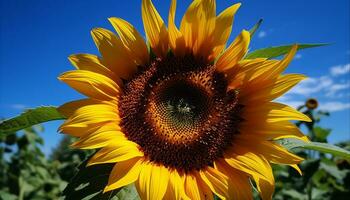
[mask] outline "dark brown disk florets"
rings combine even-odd
[[[198,170],[212,165],[214,160],[222,156],[224,151],[232,144],[233,136],[238,132],[237,128],[240,121],[239,113],[241,109],[234,91],[227,91],[227,82],[223,74],[216,71],[215,66],[196,59],[192,56],[177,58],[172,55],[164,59],[155,59],[150,66],[142,67],[137,75],[124,84],[124,92],[119,101],[119,107],[122,129],[128,139],[139,144],[146,157],[152,161],[181,171],[188,172],[194,169]]]

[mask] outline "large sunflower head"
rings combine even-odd
[[[306,77],[295,74],[281,75],[298,49],[295,45],[282,60],[256,59],[244,59],[250,40],[250,33],[243,30],[226,49],[226,43],[230,35],[234,16],[240,4],[233,5],[217,15],[215,0],[194,0],[183,17],[179,29],[175,24],[176,0],[172,0],[167,27],[150,0],[142,0],[142,14],[147,42],[130,23],[118,18],[109,19],[118,34],[102,28],[92,29],[92,37],[102,56],[86,54],[76,54],[68,57],[77,70],[64,73],[58,78],[89,98],[63,104],[59,110],[69,118],[59,129],[63,132],[80,138],[73,146],[84,149],[100,149],[90,160],[88,164],[116,163],[110,175],[105,191],[113,190],[134,182],[142,199],[213,199],[213,193],[223,199],[252,199],[252,189],[250,180],[254,181],[262,199],[271,199],[274,188],[274,180],[270,163],[277,163],[289,165],[299,170],[296,164],[303,159],[290,153],[274,141],[286,137],[296,137],[307,140],[289,120],[297,120],[310,121],[308,117],[288,106],[271,101],[284,93]]]

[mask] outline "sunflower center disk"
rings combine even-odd
[[[148,111],[147,116],[148,120],[154,127],[157,131],[157,134],[173,144],[178,143],[187,143],[198,137],[199,126],[200,126],[206,116],[211,101],[205,91],[190,83],[186,83],[186,80],[176,79],[174,76],[173,79],[169,81],[164,81],[153,89],[155,92],[150,95],[148,101]]]
[[[227,91],[227,82],[224,75],[215,71],[215,67],[200,60],[196,60],[191,56],[180,58],[170,56],[162,60],[157,59],[149,66],[141,68],[138,74],[124,85],[124,93],[119,100],[119,108],[121,119],[121,126],[128,139],[138,143],[144,153],[151,161],[185,172],[196,170],[212,165],[213,161],[223,155],[223,151],[232,145],[233,136],[238,132],[238,125],[241,120],[239,116],[242,106],[237,104],[237,98],[234,91]]]

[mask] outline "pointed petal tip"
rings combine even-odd
[[[109,186],[106,186],[103,191],[103,193],[109,192],[110,191],[114,189],[115,189],[117,188],[113,188]]]
[[[106,19],[110,20],[109,21],[113,20],[117,20],[121,18],[115,17],[110,17]]]
[[[78,71],[76,70],[69,70],[71,71],[67,71],[62,73],[57,77],[58,79],[59,80],[64,82],[65,80],[69,79],[69,75],[72,73],[74,73]]]
[[[305,141],[306,142],[310,143],[311,141],[307,136],[303,136],[302,138],[301,136],[301,140]]]
[[[64,72],[60,74],[57,78],[58,80],[63,81],[64,81],[65,77],[68,72]]]
[[[309,79],[307,78],[309,77],[303,74],[298,74],[299,77],[300,75],[301,80]]]
[[[75,148],[75,149],[79,148],[78,145],[79,145],[79,141],[75,141],[77,142],[74,142],[68,146],[72,147],[70,148]]]
[[[86,167],[89,167],[97,164],[99,164],[93,161],[93,156],[88,162],[86,165]]]
[[[296,170],[300,175],[301,176],[303,176],[303,174],[301,170],[297,164],[292,164],[294,165],[289,165]]]
[[[304,115],[302,120],[300,121],[311,122],[312,122],[312,120],[309,116],[305,115]]]
[[[103,31],[106,31],[106,29],[98,27],[94,28],[90,31],[90,33],[94,40],[98,38],[102,38],[103,36]]]
[[[115,24],[116,21],[117,23],[120,22],[126,21],[121,18],[117,17],[109,17],[108,20],[111,24]]]
[[[242,36],[246,38],[249,38],[250,40],[250,34],[248,30],[243,29],[242,32]]]
[[[239,9],[241,7],[242,3],[240,2],[237,3],[232,6],[235,7],[237,9]]]

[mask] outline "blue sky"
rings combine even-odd
[[[57,80],[57,76],[62,72],[73,69],[67,59],[68,55],[76,53],[91,53],[98,54],[90,35],[90,30],[95,27],[102,27],[113,30],[106,18],[114,16],[124,18],[130,22],[143,34],[140,0],[123,1],[119,0],[84,0],[70,1],[66,0],[58,1],[36,0],[30,1],[20,0],[0,0],[0,117],[8,118],[19,114],[23,109],[35,107],[42,105],[60,105],[68,101],[83,97],[76,92]],[[349,32],[350,6],[348,0],[324,1],[312,0],[280,1],[242,0],[242,5],[236,16],[233,30],[230,41],[243,29],[249,29],[261,18],[265,19],[263,24],[253,39],[250,46],[250,50],[271,46],[295,43],[332,43],[325,47],[300,51],[286,72],[302,73],[311,77],[279,100],[296,106],[309,97],[315,97],[319,99],[321,108],[331,110],[331,117],[323,119],[321,126],[334,129],[329,141],[334,142],[350,138],[350,61]],[[46,131],[42,135],[46,142],[44,149],[47,153],[58,142],[61,136],[55,131],[61,122],[50,122],[45,124]],[[163,19],[167,19],[170,0],[153,0]],[[178,0],[177,22],[192,0]],[[218,12],[237,1],[219,1],[217,7]]]

